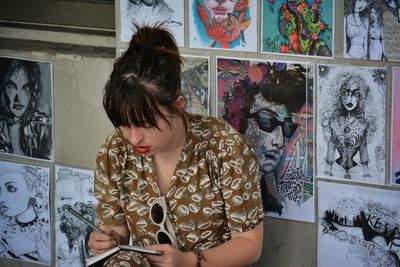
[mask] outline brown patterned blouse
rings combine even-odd
[[[176,167],[166,198],[169,211],[168,215],[173,226],[181,251],[189,251],[195,247],[203,249],[214,247],[229,240],[232,233],[245,232],[255,227],[264,217],[259,183],[258,162],[250,145],[240,134],[224,121],[215,118],[189,114],[189,129],[187,135],[187,139]],[[115,131],[106,140],[99,150],[96,161],[95,184],[95,195],[99,201],[97,212],[100,227],[110,227],[119,225],[126,222],[130,231],[132,239],[140,245],[144,246],[156,243],[155,235],[160,228],[149,219],[149,206],[155,199],[161,195],[152,158],[138,154],[131,145],[123,141]]]

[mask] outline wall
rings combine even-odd
[[[55,162],[45,166],[57,164],[86,169],[93,169],[95,156],[99,145],[112,128],[102,108],[102,90],[105,82],[112,68],[115,46],[115,39],[110,34],[110,26],[81,22],[73,27],[81,29],[78,33],[70,28],[71,24],[65,21],[59,22],[66,24],[69,30],[59,27],[54,28],[55,18],[51,7],[57,2],[67,9],[66,14],[73,14],[78,1],[44,1],[39,2],[27,1],[26,7],[33,9],[40,7],[46,7],[48,12],[41,15],[45,17],[46,27],[20,26],[16,27],[15,24],[0,23],[0,55],[12,56],[30,59],[53,61],[54,91]],[[306,223],[270,218],[265,218],[264,248],[260,261],[254,266],[301,267],[311,267],[316,266],[317,243],[317,223]],[[343,0],[337,0],[335,10],[335,56],[334,60],[320,59],[311,59],[229,51],[189,49],[187,30],[185,33],[186,47],[181,49],[184,54],[204,55],[211,56],[211,106],[215,108],[215,56],[244,57],[250,58],[304,61],[333,64],[343,64],[381,66],[385,65],[394,66],[393,62],[386,63],[367,61],[349,60],[342,58],[343,50]],[[29,14],[26,10],[7,14],[6,8],[15,8],[16,3],[22,4],[20,0],[7,2],[0,12],[0,19],[17,21],[24,20],[21,14]],[[34,266],[38,265],[0,259],[0,266],[21,267]],[[113,16],[109,8],[106,13],[101,11],[94,17],[99,18]],[[390,125],[390,111],[388,107],[387,114],[387,125]],[[391,88],[391,73],[389,73],[387,87]],[[386,99],[390,104],[390,92]],[[4,158],[11,159],[0,154],[0,159]],[[13,160],[21,162],[21,159],[11,158]],[[51,266],[56,266],[53,258]],[[92,29],[99,28],[101,33]],[[389,148],[387,150],[387,158],[389,158]],[[42,162],[36,163],[40,165],[46,165]],[[214,109],[211,115],[215,115]]]

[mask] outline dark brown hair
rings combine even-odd
[[[180,90],[181,86],[181,68],[182,60],[174,38],[170,32],[164,29],[162,24],[158,24],[153,26],[144,26],[140,27],[135,25],[135,34],[133,35],[127,50],[122,56],[115,61],[113,70],[105,86],[104,92],[103,103],[106,112],[114,127],[124,126],[128,127],[132,125],[136,127],[157,127],[157,117],[164,119],[171,126],[165,114],[162,113],[159,107],[164,107],[171,113],[182,117],[184,113],[180,112],[175,104],[177,97],[181,94]]]

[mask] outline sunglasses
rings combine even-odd
[[[159,197],[150,205],[149,214],[151,221],[155,224],[160,228],[156,234],[156,239],[159,244],[169,244],[178,248],[175,234],[170,221],[167,215],[167,206],[165,201],[165,197]],[[167,229],[163,226],[166,225]]]
[[[294,133],[298,126],[291,118],[285,118],[283,122],[277,119],[277,114],[274,112],[268,109],[264,108],[257,111],[258,112],[251,113],[246,117],[249,118],[254,118],[256,121],[259,128],[263,131],[270,133],[276,129],[276,127],[281,126],[282,128],[283,133],[284,137],[290,138]]]

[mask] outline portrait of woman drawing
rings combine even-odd
[[[322,162],[318,165],[321,174],[326,177],[360,180],[377,183],[382,182],[385,156],[384,135],[384,103],[386,71],[382,69],[374,70],[369,69],[347,68],[340,71],[334,67],[320,65],[319,70],[320,79],[319,96],[321,100],[319,123],[317,132],[320,136],[319,150],[323,155],[319,154],[318,158]]]
[[[370,22],[369,13],[369,4],[370,0],[345,0],[345,14],[344,21],[345,29],[344,52],[345,50],[344,56],[348,58],[367,59],[368,49],[368,39]]]
[[[42,168],[14,163],[0,162],[0,249],[0,256],[6,258],[17,259],[22,261],[35,262],[45,264],[49,264],[50,258],[50,244],[49,203],[48,198],[49,190],[49,169]]]
[[[380,3],[372,2],[370,8],[370,17],[369,40],[369,53],[368,58],[372,60],[387,60],[385,55],[384,44],[384,36],[383,13],[382,6]]]
[[[257,1],[251,0],[190,0],[189,5],[190,17],[189,15],[190,25],[189,31],[190,37],[190,47],[195,48],[204,48],[231,49],[245,51],[257,51]]]
[[[0,58],[0,152],[21,156],[48,160],[52,159],[52,147],[53,149],[52,134],[51,105],[52,105],[51,90],[51,64],[49,63],[10,58]]]

